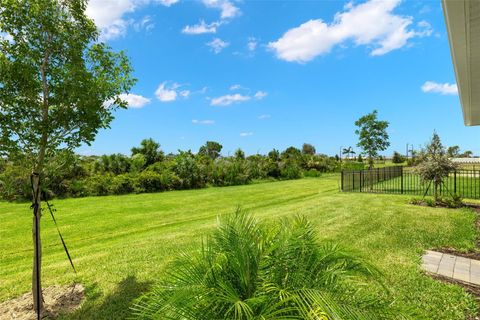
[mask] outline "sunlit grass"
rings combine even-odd
[[[339,193],[339,175],[327,175],[323,177],[231,187],[148,194],[70,199],[53,201],[58,210],[57,218],[78,270],[77,278],[72,274],[50,217],[44,212],[43,226],[44,264],[43,277],[44,285],[65,284],[76,280],[87,286],[87,299],[80,311],[66,317],[76,319],[119,319],[127,317],[132,300],[150,288],[151,284],[162,276],[166,266],[180,251],[198,248],[203,234],[215,225],[217,215],[232,212],[239,205],[259,218],[268,219],[301,213],[315,224],[321,239],[333,240],[371,262],[383,272],[397,304],[415,318],[440,319],[462,319],[476,310],[474,299],[459,287],[440,283],[423,275],[420,270],[420,256],[423,250],[436,247],[447,246],[465,250],[474,248],[476,236],[474,224],[475,214],[467,209],[453,210],[414,206],[407,203],[411,196]],[[0,302],[29,290],[31,275],[31,212],[28,204],[13,204],[0,202]]]

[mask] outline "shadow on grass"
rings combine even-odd
[[[153,282],[139,282],[135,276],[130,275],[119,282],[115,290],[107,296],[101,302],[101,293],[97,286],[95,285],[86,288],[86,294],[87,292],[86,300],[80,309],[73,313],[64,316],[63,319],[125,319],[131,316],[131,308],[133,301],[149,290]]]

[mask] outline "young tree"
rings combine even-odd
[[[162,161],[164,157],[164,153],[160,149],[160,144],[155,141],[151,138],[147,139],[141,140],[140,147],[133,147],[131,150],[133,157],[137,154],[142,154],[145,159],[145,166],[148,166],[155,163],[155,162]]]
[[[416,166],[416,171],[425,183],[433,183],[434,191],[434,198],[436,202],[439,200],[438,190],[446,177],[447,179],[450,172],[455,169],[455,165],[450,160],[442,144],[439,136],[434,132],[432,139],[427,146],[420,163]]]
[[[315,147],[312,144],[304,143],[302,147],[302,153],[306,155],[315,155],[316,151]]]
[[[223,147],[220,143],[213,141],[208,141],[204,144],[206,145],[201,146],[198,153],[201,155],[207,156],[213,160],[218,159],[216,158],[220,157],[220,153]]]
[[[374,110],[373,112],[362,117],[354,123],[358,128],[355,132],[359,137],[358,147],[362,148],[363,152],[367,155],[370,169],[373,168],[374,158],[378,156],[378,152],[386,150],[390,145],[389,140],[389,136],[386,130],[389,124],[387,121],[381,121],[377,119],[378,110]]]
[[[7,156],[11,160],[21,161],[32,170],[31,178],[33,191],[32,198],[34,211],[33,226],[34,258],[32,284],[34,307],[39,315],[42,310],[41,277],[41,242],[40,235],[42,182],[45,178],[44,173],[45,164],[61,150],[71,150],[83,144],[91,144],[100,128],[107,128],[113,117],[112,111],[118,107],[126,107],[127,103],[121,99],[121,94],[129,91],[135,81],[130,75],[132,70],[127,57],[122,53],[115,53],[105,44],[97,42],[98,34],[95,24],[85,16],[86,0],[72,0],[66,1],[56,0],[34,1],[2,0],[0,4],[0,32],[8,34],[7,38],[0,38],[0,157]]]

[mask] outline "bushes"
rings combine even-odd
[[[123,194],[132,193],[138,190],[137,181],[136,177],[129,174],[122,174],[113,177],[109,191],[109,193],[114,194]]]
[[[181,151],[177,154],[164,155],[156,143],[149,140],[142,143],[142,147],[136,149],[131,157],[120,154],[82,157],[69,152],[63,153],[48,161],[46,178],[43,185],[47,190],[50,197],[74,197],[164,191],[170,190],[202,188],[208,186],[227,186],[249,184],[252,180],[271,179],[297,179],[303,176],[316,177],[325,172],[339,172],[341,163],[332,157],[314,153],[311,145],[306,145],[303,152],[291,146],[281,153],[274,149],[266,155],[257,154],[246,157],[242,150],[238,149],[233,157],[220,157],[221,145],[211,143],[204,146],[202,154],[194,154],[190,151]],[[0,197],[7,200],[28,199],[30,194],[29,172],[25,172],[21,165],[17,165],[0,158]]]
[[[333,243],[318,244],[316,229],[305,218],[299,217],[282,221],[273,225],[262,223],[250,216],[238,211],[233,215],[223,218],[218,227],[207,239],[198,251],[193,253],[183,253],[170,267],[152,292],[142,297],[133,308],[137,319],[187,319],[191,320],[212,319],[370,319],[401,318],[401,314],[390,309],[394,304],[381,283],[379,272],[366,262],[346,252]],[[367,289],[377,288],[378,294],[367,293]]]

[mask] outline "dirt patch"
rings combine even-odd
[[[80,283],[68,286],[53,286],[43,289],[44,305],[45,310],[42,314],[42,318],[55,319],[58,315],[71,312],[77,309],[82,303],[84,296],[84,288]],[[36,319],[36,315],[33,310],[33,301],[31,293],[27,293],[19,297],[0,303],[0,320],[32,320]]]

